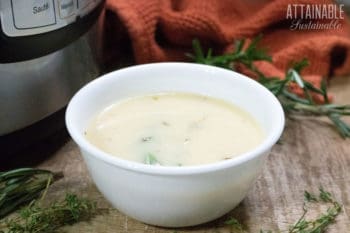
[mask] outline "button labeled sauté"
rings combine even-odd
[[[26,29],[33,28],[42,27],[50,25],[54,25],[56,22],[55,10],[54,5],[54,0],[11,0],[12,13],[13,13],[14,26],[18,29]]]
[[[33,9],[33,14],[36,14],[46,10],[49,10],[49,5],[47,1],[46,3],[45,3],[41,6],[34,6]]]

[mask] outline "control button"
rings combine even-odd
[[[61,19],[66,18],[71,16],[74,15],[76,7],[75,0],[59,0],[59,14]]]
[[[12,12],[13,12],[14,26],[18,29],[25,29],[41,27],[52,25],[56,24],[56,20],[54,4],[53,0],[11,0]]]

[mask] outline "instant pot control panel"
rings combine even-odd
[[[44,55],[59,49],[68,44],[87,31],[89,27],[97,18],[101,11],[104,0],[0,0],[0,24],[1,28],[0,33],[0,55],[0,63],[20,61],[29,59]]]
[[[3,31],[7,36],[12,37],[33,35],[52,31],[66,26],[76,21],[77,17],[83,17],[92,11],[102,0],[1,0],[1,26]]]

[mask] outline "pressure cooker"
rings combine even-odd
[[[79,88],[99,75],[101,66],[99,55],[101,44],[99,33],[99,20],[104,4],[104,0],[0,0],[0,136],[4,136],[29,126],[53,114],[66,106],[67,102]]]

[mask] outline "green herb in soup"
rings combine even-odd
[[[121,158],[151,165],[174,166],[185,166],[211,163],[232,158],[248,151],[259,145],[264,138],[263,130],[253,117],[243,110],[233,104],[217,99],[206,96],[186,93],[161,93],[157,94],[136,97],[117,102],[96,115],[90,123],[86,131],[86,138],[97,147],[110,154]]]
[[[145,164],[156,165],[160,165],[159,161],[157,159],[153,154],[149,153],[148,153],[145,158],[144,164],[145,162]]]

